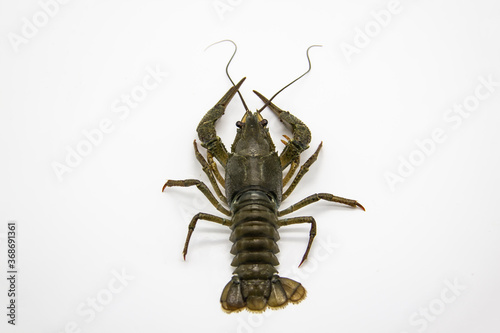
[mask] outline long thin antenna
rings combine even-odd
[[[265,103],[263,107],[258,110],[259,113],[263,111],[271,102],[275,97],[285,89],[297,81],[311,71],[311,63],[309,55],[309,50],[313,47],[322,47],[322,45],[312,45],[307,48],[306,53],[308,64],[308,70],[282,88],[276,93]]]
[[[234,51],[231,57],[226,66],[226,69],[225,69],[227,76],[232,84],[235,85],[235,84],[229,74],[228,69],[231,62],[237,51],[237,46],[234,41],[227,39],[226,40],[222,40],[214,43],[205,48],[205,51],[212,46],[223,42],[231,42],[234,46]],[[245,110],[249,112],[249,110],[239,90],[237,92],[244,106]]]

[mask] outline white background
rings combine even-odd
[[[61,5],[45,23],[39,1],[1,1],[0,20],[0,158],[0,270],[6,272],[5,234],[8,220],[18,221],[19,237],[18,326],[6,324],[7,282],[0,279],[1,332],[313,332],[498,332],[500,328],[500,238],[500,217],[498,212],[500,92],[498,85],[459,126],[443,119],[451,107],[472,100],[481,76],[500,82],[500,3],[493,1],[400,1],[397,14],[379,32],[372,13],[387,9],[389,1],[71,1]],[[203,51],[211,42],[232,38],[240,48],[229,70],[235,80],[248,77],[241,90],[252,111],[263,105],[252,92],[254,88],[268,97],[307,69],[305,50],[311,44],[325,45],[311,50],[313,71],[275,98],[275,103],[304,120],[313,133],[311,148],[304,153],[303,162],[323,140],[321,156],[283,207],[319,191],[356,199],[366,207],[366,212],[321,201],[293,215],[314,215],[319,227],[309,262],[296,269],[308,241],[308,225],[281,228],[280,273],[304,283],[309,295],[303,303],[260,315],[244,312],[228,315],[220,310],[219,295],[231,276],[229,228],[201,221],[191,241],[187,262],[180,256],[190,219],[197,211],[219,214],[195,188],[160,190],[166,179],[198,178],[207,181],[193,154],[192,144],[200,118],[231,87],[223,71],[233,49],[227,42]],[[114,126],[78,165],[58,179],[52,164],[64,163],[69,151],[86,141],[82,131],[94,131],[105,118]],[[149,67],[168,74],[127,116],[116,112],[115,103],[141,85]],[[228,149],[235,134],[234,122],[242,116],[242,105],[236,98],[216,127]],[[401,160],[412,157],[420,163],[391,188],[386,178],[388,172],[397,175]],[[37,32],[15,48],[11,41],[34,16],[42,20]],[[426,140],[440,127],[447,138],[425,156],[414,142]],[[348,59],[340,47],[346,43],[355,46],[356,37],[368,26],[373,36]],[[281,150],[280,135],[289,134],[268,110],[264,111],[276,145]],[[114,278],[118,271],[130,277],[123,285]],[[463,289],[452,291],[448,284],[457,284]],[[91,310],[92,298],[102,303]]]

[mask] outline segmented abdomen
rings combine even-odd
[[[232,221],[232,233],[229,239],[234,243],[230,252],[235,255],[231,265],[237,267],[234,273],[246,279],[251,278],[258,279],[269,278],[278,271],[273,268],[280,263],[275,255],[280,251],[276,243],[279,239],[276,208],[270,198],[262,192],[258,191],[250,191],[241,195],[237,203],[237,209],[234,213]]]
[[[275,255],[279,250],[276,243],[279,238],[277,230],[279,226],[277,216],[277,205],[273,197],[260,190],[249,189],[237,197],[232,204],[233,217],[231,226],[232,232],[230,240],[234,243],[230,253],[236,254],[232,262],[232,266],[236,266],[233,277],[226,285],[221,296],[221,304],[223,309],[228,312],[238,311],[245,308],[251,311],[264,311],[266,307],[277,308],[285,306],[288,302],[297,303],[305,297],[306,291],[299,282],[278,276],[275,267],[279,262]]]

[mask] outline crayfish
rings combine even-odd
[[[292,178],[299,166],[301,153],[307,149],[311,139],[311,132],[303,122],[289,112],[281,109],[270,101],[287,86],[268,99],[258,92],[253,92],[263,101],[264,106],[256,112],[250,112],[240,94],[241,99],[246,110],[241,120],[236,123],[237,129],[236,136],[229,153],[216,133],[215,124],[223,115],[228,104],[239,90],[245,79],[245,77],[231,87],[223,97],[204,116],[196,129],[202,147],[207,149],[207,159],[200,153],[195,139],[194,152],[220,202],[205,183],[197,179],[175,180],[168,180],[162,188],[178,186],[183,187],[195,186],[201,191],[217,210],[228,217],[221,217],[201,212],[195,215],[190,222],[183,252],[184,260],[187,253],[190,239],[198,221],[203,220],[217,223],[232,229],[230,240],[233,244],[230,252],[235,256],[231,264],[235,268],[232,277],[223,290],[220,301],[224,311],[231,312],[245,309],[258,312],[263,311],[267,308],[281,308],[290,303],[298,303],[306,297],[306,290],[300,283],[288,278],[280,277],[275,267],[280,263],[275,255],[279,250],[277,244],[279,237],[278,228],[294,224],[307,223],[311,225],[308,243],[300,264],[306,260],[316,233],[316,220],[311,216],[282,218],[286,215],[320,200],[330,201],[364,209],[357,201],[340,197],[327,193],[319,193],[313,194],[283,210],[279,210],[282,203],[292,192],[317,158],[322,147],[322,143],[301,167],[285,192],[283,188]],[[292,131],[292,139],[286,136],[285,147],[279,155],[276,150],[267,127],[267,120],[262,117],[261,111],[268,106],[285,126]],[[289,85],[310,71],[311,65],[308,52],[306,52],[309,65],[309,70],[293,81]],[[214,157],[224,170],[224,176],[220,174]],[[219,185],[225,190],[223,195]]]

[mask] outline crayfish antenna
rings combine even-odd
[[[231,57],[226,66],[226,74],[233,86],[235,86],[234,82],[230,76],[228,70],[229,66],[233,59],[237,51],[237,46],[235,42],[229,39],[225,39],[214,43],[205,48],[205,51],[212,46],[223,42],[229,42],[233,44],[234,46],[234,51]],[[243,98],[242,94],[238,90],[237,92],[239,96],[246,111],[249,112],[249,110]]]
[[[260,108],[257,112],[259,113],[263,111],[268,105],[270,105],[272,100],[280,93],[288,87],[300,79],[308,73],[310,72],[311,68],[311,63],[309,55],[309,50],[314,47],[322,47],[322,45],[312,45],[307,48],[306,53],[307,58],[308,62],[308,70],[298,77],[286,85],[282,88],[276,93],[266,102],[265,102],[264,106]]]

